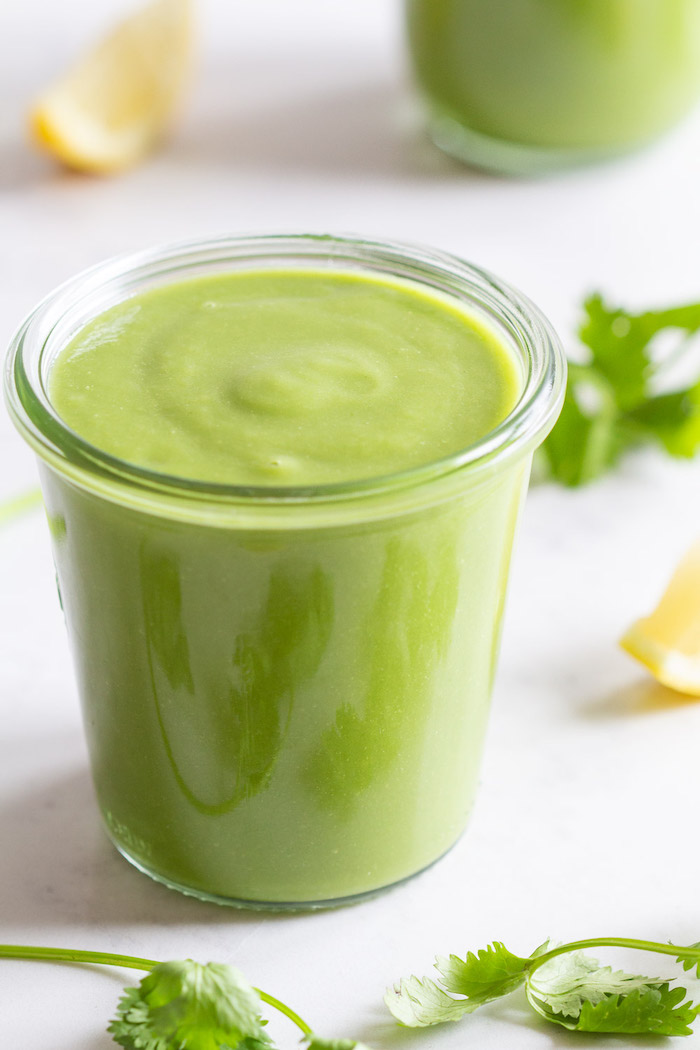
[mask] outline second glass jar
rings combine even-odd
[[[473,165],[514,174],[534,173],[620,154],[650,141],[681,118],[691,108],[700,93],[700,0],[406,0],[408,38],[418,85],[427,103],[431,137],[447,152]]]

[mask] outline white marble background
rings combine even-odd
[[[378,1050],[454,1050],[469,1045],[487,1050],[542,1050],[595,1044],[527,1018],[520,998],[485,1010],[460,1026],[413,1034],[396,1029],[380,1003],[384,987],[403,973],[428,973],[435,953],[463,952],[497,938],[524,953],[542,940],[613,934],[692,942],[700,938],[697,863],[700,707],[654,685],[615,645],[627,623],[653,605],[675,561],[700,531],[700,464],[672,464],[651,453],[635,456],[607,480],[575,493],[544,486],[531,491],[516,560],[480,798],[469,833],[442,864],[398,890],[354,909],[284,918],[222,910],[178,897],[131,870],[108,845],[97,822],[63,627],[54,593],[46,527],[38,510],[0,532],[0,940],[103,949],[163,958],[188,956],[234,962],[257,984],[291,1003],[321,1031],[364,1039]],[[549,313],[571,347],[581,296],[596,287],[626,305],[644,307],[700,298],[700,112],[652,150],[605,167],[537,181],[510,181],[467,172],[438,155],[424,139],[407,84],[398,4],[389,0],[201,0],[200,65],[176,133],[161,153],[125,176],[100,180],[62,173],[25,142],[24,116],[31,97],[128,4],[119,0],[5,0],[0,11],[0,339],[4,343],[33,302],[64,278],[107,255],[169,239],[228,231],[349,231],[423,242],[458,252],[518,284]],[[21,1050],[106,1050],[113,1045],[104,1031],[125,975],[114,971],[1,962],[0,1046]],[[0,498],[35,485],[33,462],[3,414],[0,420]],[[290,1025],[275,1022],[274,1034],[286,1049],[297,1041]],[[628,1048],[642,1044],[624,1038],[609,1045]],[[700,1031],[682,1044],[700,1048]]]

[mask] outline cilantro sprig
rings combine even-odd
[[[454,955],[436,960],[439,980],[413,977],[403,979],[384,996],[390,1010],[400,1025],[418,1028],[459,1020],[477,1009],[522,987],[532,1008],[546,1020],[573,1031],[622,1034],[689,1035],[700,1006],[691,1002],[684,986],[672,987],[669,979],[640,976],[603,966],[584,952],[599,947],[635,949],[670,956],[686,971],[693,971],[700,979],[700,942],[686,946],[623,938],[594,938],[551,947],[547,941],[525,957],[512,954],[501,941],[461,958]],[[274,1050],[262,1012],[263,1003],[282,1013],[301,1030],[303,1050],[368,1050],[367,1046],[350,1039],[328,1039],[318,1035],[290,1006],[250,984],[235,967],[217,963],[202,964],[189,960],[165,962],[101,952],[0,944],[0,957],[19,959],[98,964],[148,971],[137,987],[126,989],[108,1029],[116,1043],[128,1050]]]
[[[190,959],[165,962],[101,952],[0,944],[0,957],[19,959],[98,964],[148,971],[137,987],[127,988],[117,1007],[116,1016],[107,1026],[114,1042],[129,1050],[273,1050],[273,1044],[265,1031],[267,1020],[262,1017],[262,1004],[267,1005],[282,1013],[301,1030],[304,1050],[369,1050],[364,1044],[348,1039],[334,1040],[320,1036],[291,1008],[273,996],[250,985],[242,973],[232,966],[216,963],[201,964]]]
[[[689,1035],[700,1007],[691,1002],[684,987],[671,985],[671,980],[630,974],[604,966],[584,952],[590,948],[611,947],[641,950],[671,956],[687,970],[695,970],[700,977],[700,943],[684,947],[626,938],[594,938],[551,947],[546,942],[526,957],[515,956],[499,941],[476,953],[470,952],[463,959],[454,955],[436,960],[438,979],[408,977],[386,992],[385,1002],[396,1019],[402,1026],[423,1027],[458,1020],[489,1002],[501,998],[523,986],[531,1007],[545,1019],[573,1031],[625,1034],[647,1034],[670,1036]]]
[[[691,347],[690,338],[700,330],[700,303],[637,314],[607,305],[599,293],[584,301],[584,318],[578,334],[588,353],[584,363],[570,362],[567,391],[560,418],[542,448],[541,460],[546,476],[567,486],[577,486],[592,480],[611,468],[629,448],[653,442],[672,456],[690,458],[700,448],[700,380],[674,382],[686,361]],[[658,339],[670,337],[674,345],[662,352]]]

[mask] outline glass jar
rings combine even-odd
[[[691,108],[700,92],[700,0],[406,0],[408,39],[417,83],[426,102],[431,135],[441,149],[470,164],[506,173],[529,174],[612,156],[646,144],[681,118]]]
[[[108,262],[66,283],[36,308],[15,336],[6,365],[6,395],[13,420],[38,455],[61,595],[74,658],[97,797],[106,828],[117,849],[135,866],[166,885],[208,900],[257,907],[319,907],[368,895],[426,868],[460,836],[474,800],[512,543],[533,451],[553,425],[562,399],[565,367],[557,337],[532,303],[496,279],[454,257],[416,248],[329,237],[293,236],[217,240],[173,246]],[[263,267],[308,268],[397,276],[463,304],[511,348],[522,370],[522,396],[507,419],[473,446],[425,466],[361,482],[285,488],[213,484],[165,475],[120,460],[92,446],[65,425],[50,402],[47,381],[56,356],[87,321],[137,292],[196,275]]]

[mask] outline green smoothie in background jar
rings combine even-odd
[[[700,0],[406,0],[408,34],[416,80],[427,103],[431,133],[438,146],[468,163],[510,173],[530,173],[618,154],[645,144],[679,120],[691,108],[700,92]]]
[[[397,246],[319,237],[274,237],[183,245],[108,263],[75,279],[41,304],[20,330],[8,361],[6,392],[13,418],[38,454],[65,616],[73,649],[98,800],[110,837],[129,861],[165,884],[206,899],[262,907],[321,906],[367,895],[420,871],[448,850],[465,826],[475,793],[511,548],[533,450],[552,426],[561,400],[564,367],[557,339],[533,305],[495,279],[450,256]]]

